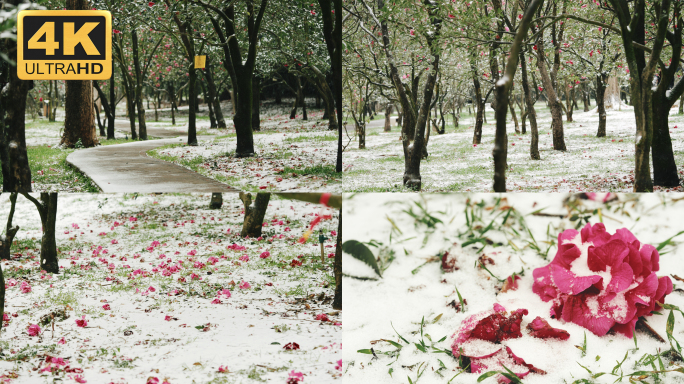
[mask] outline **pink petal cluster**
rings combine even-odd
[[[77,319],[76,322],[77,326],[80,327],[86,327],[87,325],[88,324],[84,314],[81,319]]]
[[[22,281],[21,284],[20,288],[23,293],[30,293],[31,291],[31,287],[29,283],[25,281]]]
[[[263,259],[270,257],[270,253],[269,251],[265,251],[261,253],[259,257]]]
[[[240,289],[247,289],[251,288],[251,286],[248,282],[244,281],[242,281],[242,282],[239,286]]]
[[[521,379],[530,373],[544,374],[544,371],[526,363],[523,359],[515,355],[510,348],[501,343],[506,340],[522,337],[521,328],[522,317],[528,313],[528,309],[518,309],[508,314],[503,306],[495,303],[492,310],[481,312],[470,316],[464,320],[454,336],[454,341],[451,347],[455,357],[468,358],[470,373],[481,373],[493,370],[504,371],[504,366],[514,372]],[[532,332],[532,336],[543,338],[554,337],[563,338],[552,332],[551,334],[536,335]],[[537,319],[547,325],[542,319],[538,318],[534,321],[535,327],[540,324]],[[499,382],[510,382],[504,377],[499,375]],[[551,328],[556,331],[567,334],[565,331]],[[468,363],[464,362],[464,368]]]
[[[39,325],[37,324],[32,324],[28,327],[27,331],[30,337],[31,336],[36,336],[40,334],[41,329]]]
[[[661,308],[656,302],[663,303],[664,297],[672,291],[672,281],[666,276],[658,278],[655,273],[659,268],[659,255],[654,246],[643,244],[627,229],[618,229],[614,235],[608,234],[602,222],[594,225],[588,224],[579,232],[571,228],[558,235],[558,251],[553,261],[547,266],[535,269],[533,273],[534,278],[533,291],[545,302],[552,301],[551,317],[583,326],[598,336],[602,336],[612,330],[631,338],[638,318],[644,316],[648,316]]]
[[[289,384],[294,384],[299,383],[299,382],[304,380],[303,375],[303,373],[292,370],[289,374],[288,379],[286,383]]]

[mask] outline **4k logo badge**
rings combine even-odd
[[[18,13],[17,30],[17,74],[21,80],[100,80],[109,79],[112,73],[111,54],[111,38],[112,28],[110,11],[42,11],[28,10]]]

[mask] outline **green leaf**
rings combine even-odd
[[[656,248],[659,251],[670,243],[672,239],[682,234],[684,234],[684,231],[681,231],[664,241],[659,244]]]
[[[673,333],[674,325],[674,314],[673,310],[670,310],[670,312],[668,316],[666,327],[666,332],[669,338],[670,337],[671,338]]]
[[[440,320],[440,318],[441,318],[443,314],[440,314],[438,315],[434,318],[432,322],[433,324]]]
[[[369,349],[361,349],[357,351],[357,353],[370,354],[372,354],[372,351]]]
[[[398,348],[399,349],[403,348],[403,346],[398,343],[391,341],[392,340],[382,339],[385,341]]]
[[[488,372],[487,372],[478,377],[477,382],[481,382],[486,379],[490,377],[500,373],[499,371],[490,371]]]
[[[349,254],[353,257],[365,263],[371,267],[382,278],[382,274],[376,262],[374,255],[366,245],[358,241],[354,240],[348,240],[342,244],[342,251]]]

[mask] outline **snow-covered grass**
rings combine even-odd
[[[659,342],[647,332],[637,329],[636,341],[619,334],[598,336],[578,325],[550,319],[551,302],[543,302],[532,290],[532,271],[549,263],[556,253],[557,235],[564,230],[602,221],[610,234],[621,228],[628,228],[643,243],[661,247],[659,276],[670,276],[676,289],[664,299],[666,304],[684,306],[681,278],[684,274],[682,235],[662,244],[682,230],[679,219],[684,213],[684,197],[678,194],[619,195],[619,200],[604,204],[565,194],[462,194],[428,195],[355,194],[344,196],[344,241],[353,240],[371,243],[384,275],[380,278],[367,265],[345,253],[343,257],[345,320],[343,339],[347,347],[343,353],[343,378],[351,382],[395,383],[424,382],[475,383],[480,374],[463,372],[450,352],[454,333],[465,318],[501,303],[509,312],[521,308],[529,310],[521,325],[523,337],[505,341],[514,353],[547,374],[530,374],[521,381],[529,383],[612,383],[622,377],[622,382],[629,382],[627,375],[642,371],[633,377],[648,383],[683,383],[684,374],[672,371],[683,367],[683,360],[671,353],[671,344]],[[537,339],[527,334],[526,327],[537,315],[545,319],[553,326],[570,332],[569,340]],[[660,313],[647,317],[648,324],[667,341],[666,324],[670,309],[663,309]],[[684,318],[675,310],[673,337],[681,343],[684,338]],[[522,276],[517,290],[502,291],[502,280],[514,273]],[[456,272],[442,272],[440,260],[446,250],[456,261]],[[482,381],[496,383],[495,377]]]
[[[179,144],[164,146],[148,152],[151,156],[167,161],[173,162],[242,190],[258,191],[263,189],[278,191],[318,191],[331,192],[340,191],[342,186],[341,175],[335,172],[335,166],[337,146],[337,133],[329,131],[327,121],[320,120],[323,111],[309,111],[309,120],[289,119],[289,115],[266,113],[262,119],[261,130],[254,135],[255,157],[238,159],[234,155],[236,143],[235,129],[221,130],[221,136],[199,140],[199,146],[190,146]]]
[[[244,239],[239,236],[244,207],[236,194],[225,194],[222,210],[208,210],[210,195],[112,195],[60,194],[56,230],[60,273],[55,275],[39,271],[40,221],[34,205],[20,195],[13,223],[20,226],[11,261],[1,261],[7,287],[5,312],[10,317],[0,335],[0,377],[12,383],[76,382],[78,377],[90,383],[145,383],[150,376],[169,383],[216,383],[285,382],[292,371],[304,373],[305,382],[333,382],[341,376],[337,367],[341,352],[341,312],[331,308],[334,286],[331,258],[322,263],[317,235],[304,244],[296,242],[323,207],[272,197],[260,239]],[[334,252],[337,215],[319,225],[330,239],[325,242],[326,256]],[[0,221],[4,225],[9,209],[8,194],[0,194]],[[68,369],[63,365],[46,363],[47,357],[68,360]],[[27,331],[32,324],[39,324],[40,336],[30,336]],[[285,350],[287,343],[298,343],[300,350]],[[76,322],[85,316],[85,328]],[[55,314],[54,330],[49,314]]]
[[[536,105],[541,161],[531,160],[529,155],[530,133],[524,134],[515,134],[514,125],[509,113],[508,131],[509,135],[507,182],[507,191],[552,192],[602,191],[631,192],[633,187],[635,118],[631,107],[622,105],[621,110],[609,111],[607,115],[607,137],[597,139],[598,115],[595,107],[588,112],[577,111],[573,113],[574,122],[563,121],[567,152],[555,151],[552,146],[550,110],[541,102]],[[422,190],[426,192],[445,191],[473,191],[488,192],[492,190],[493,168],[492,154],[495,125],[493,110],[487,106],[487,123],[483,127],[482,143],[476,146],[472,144],[474,116],[464,111],[459,128],[448,125],[444,136],[431,132],[428,146],[429,158],[421,162]],[[358,149],[358,143],[354,140],[344,153],[344,181],[344,191],[403,191],[402,180],[404,168],[403,150],[399,138],[401,128],[394,126],[391,133],[383,133],[384,120],[380,120],[367,129],[366,149]],[[669,117],[674,154],[681,174],[684,174],[684,116],[678,115],[675,107]]]

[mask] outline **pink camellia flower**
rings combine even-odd
[[[87,382],[83,377],[82,375],[74,375],[73,378],[76,382],[81,383],[85,383]]]
[[[464,356],[470,358],[470,369],[472,374],[494,370],[503,370],[504,365],[518,376],[522,378],[531,373],[545,374],[545,372],[527,363],[521,358],[517,357],[508,346],[501,344],[502,341],[522,337],[520,324],[523,316],[529,312],[525,309],[520,309],[513,311],[507,317],[505,308],[495,302],[493,310],[484,311],[470,316],[464,320],[454,336],[455,340],[452,345],[452,351],[455,357]],[[507,382],[506,378],[500,375],[499,380]]]
[[[295,350],[300,349],[300,347],[298,343],[294,342],[289,342],[291,343],[287,343],[283,348],[283,349],[290,350]]]
[[[110,310],[111,308],[109,304],[106,304],[101,307],[105,310]]]
[[[24,293],[30,293],[31,291],[31,287],[29,283],[25,281],[22,281],[20,287],[21,291]]]
[[[156,377],[149,377],[147,380],[146,384],[157,384],[159,383],[159,379]]]
[[[270,253],[269,251],[265,251],[260,254],[260,258],[264,259],[270,257]]]
[[[57,343],[57,344],[64,345],[65,343],[65,339],[63,336]]]
[[[287,380],[286,384],[296,384],[303,380],[303,373],[292,370],[289,374],[288,380]]]
[[[229,373],[229,371],[227,367],[222,365],[218,368],[218,372],[221,373]]]
[[[221,295],[225,295],[227,299],[231,297],[231,293],[229,289],[222,289],[224,290],[220,290],[217,292],[217,296],[220,297]]]
[[[166,315],[165,317],[165,321],[171,321],[172,319],[173,318],[169,315]]]
[[[249,261],[249,257],[248,255],[244,255],[240,257],[239,260],[244,262],[248,262]]]
[[[218,298],[214,298],[211,303],[212,304],[222,304],[222,301],[217,297]]]
[[[29,336],[36,336],[40,334],[41,329],[38,324],[30,324],[27,330]]]
[[[85,319],[85,315],[83,315],[81,319],[77,319],[76,322],[77,326],[80,327],[86,327],[87,325],[87,320]]]
[[[595,334],[601,336],[613,330],[631,338],[638,318],[651,315],[651,311],[658,311],[661,307],[656,302],[663,303],[665,296],[672,292],[672,281],[666,276],[658,278],[655,273],[659,268],[659,255],[654,246],[640,243],[630,231],[624,228],[618,230],[612,235],[606,232],[605,227],[602,223],[593,225],[587,224],[580,232],[570,229],[558,235],[559,248],[553,261],[549,265],[533,270],[534,281],[533,290],[544,301],[552,301],[551,313],[552,317],[583,326]]]
[[[323,313],[319,314],[315,317],[315,320],[325,321],[329,321],[327,314]]]
[[[336,365],[335,369],[341,371],[342,369],[342,361],[341,359],[337,361],[337,365]]]
[[[242,282],[239,286],[240,289],[247,289],[251,288],[251,286],[248,282],[244,281],[242,281]]]

